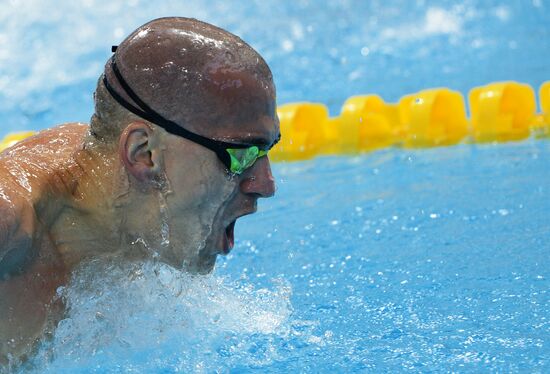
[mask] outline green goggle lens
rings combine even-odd
[[[230,148],[226,150],[230,157],[230,171],[235,174],[240,174],[253,165],[257,159],[263,156],[267,155],[268,151],[261,150],[256,146],[252,146],[247,148]]]

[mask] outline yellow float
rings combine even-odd
[[[292,161],[309,159],[318,155],[347,154],[370,151],[392,146],[415,147],[430,147],[457,144],[468,137],[475,142],[507,141],[524,139],[533,134],[538,137],[550,136],[550,80],[539,87],[539,96],[541,113],[537,115],[534,89],[528,85],[515,82],[499,82],[473,88],[468,95],[470,120],[467,119],[464,98],[460,93],[446,88],[435,88],[404,96],[395,104],[386,102],[376,94],[349,97],[343,105],[339,116],[330,118],[327,107],[323,104],[306,102],[281,105],[277,109],[281,127],[282,139],[269,154],[273,161]],[[0,151],[35,133],[31,130],[7,135],[0,143]]]
[[[530,133],[530,128],[535,119],[536,107],[534,90],[528,85],[515,82],[499,82],[472,89],[469,95],[469,101],[471,113],[472,135],[475,142],[501,141],[520,140],[528,137]]]
[[[405,147],[427,147],[449,145],[455,144],[462,140],[468,133],[468,124],[463,96],[458,92],[444,88],[419,91],[421,92],[403,97],[399,102],[399,110],[402,132],[402,142]]]
[[[280,141],[270,154],[271,158],[275,161],[287,161],[302,160],[311,158],[318,154],[320,148],[324,146],[325,137],[323,126],[328,118],[328,110],[323,104],[309,103],[294,103],[280,106],[277,111],[280,120],[281,134],[284,134]]]
[[[21,132],[13,133],[9,134],[0,141],[0,152],[4,151],[3,150],[8,148],[20,141],[35,134],[37,132],[31,131],[23,131],[25,132]]]
[[[385,103],[383,99],[376,95],[366,95],[364,96],[357,96],[349,98],[343,105],[339,119],[340,124],[341,150],[344,153],[369,151],[392,146],[398,137],[399,127],[399,122],[397,106]]]
[[[539,92],[539,98],[541,111],[541,115],[536,117],[537,119],[533,127],[533,131],[537,137],[546,137],[550,136],[550,80],[541,85]]]

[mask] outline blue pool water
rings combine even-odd
[[[61,325],[54,340],[39,354],[38,372],[266,372],[395,372],[404,371],[547,372],[550,368],[550,261],[548,256],[550,237],[550,143],[546,141],[527,142],[494,146],[463,145],[455,147],[417,151],[382,151],[362,157],[321,158],[310,162],[275,166],[280,186],[275,200],[265,201],[257,215],[243,218],[236,226],[237,243],[233,253],[219,261],[215,275],[193,279],[163,266],[145,265],[138,269],[120,269],[106,264],[102,273],[96,266],[82,269],[68,288],[61,292],[69,299],[71,314]]]
[[[77,271],[71,284],[59,291],[71,308],[52,339],[40,349],[29,371],[54,373],[123,372],[390,372],[403,371],[550,372],[550,261],[548,256],[550,237],[550,141],[530,140],[519,143],[480,146],[464,144],[454,147],[412,151],[392,149],[356,157],[326,157],[306,162],[276,164],[274,170],[278,185],[277,197],[261,202],[259,213],[236,223],[237,246],[229,257],[220,260],[213,276],[193,278],[158,264],[117,268],[111,264],[89,263]],[[307,1],[178,1],[150,2],[146,0],[59,2],[9,0],[0,9],[0,137],[13,130],[44,128],[65,121],[88,121],[92,111],[91,93],[110,51],[129,31],[154,17],[170,15],[192,16],[220,25],[247,40],[265,56],[275,75],[279,104],[305,100],[324,102],[334,115],[349,95],[378,92],[388,101],[427,87],[444,86],[466,93],[471,87],[498,80],[518,80],[537,87],[550,77],[550,28],[550,2],[542,0],[522,1]]]
[[[550,238],[550,170],[548,166],[550,144],[546,141],[482,147],[464,145],[456,147],[412,152],[382,151],[365,157],[321,159],[305,164],[277,168],[282,180],[278,201],[266,202],[260,218],[237,231],[250,241],[239,241],[239,249],[223,265],[221,273],[234,274],[235,269],[248,269],[249,279],[257,284],[268,284],[264,279],[274,275],[288,280],[292,287],[293,318],[314,323],[308,334],[321,338],[314,344],[305,342],[302,335],[280,345],[285,352],[283,361],[272,365],[279,370],[289,366],[295,370],[341,372],[370,370],[374,372],[423,371],[446,372],[450,371],[547,372],[550,368],[550,262],[548,254]],[[258,235],[257,226],[263,227],[270,234]]]

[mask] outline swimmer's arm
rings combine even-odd
[[[34,211],[27,200],[16,196],[12,196],[7,199],[5,195],[0,197],[0,282],[5,279],[17,274],[23,271],[26,265],[32,257],[32,240],[34,225]]]

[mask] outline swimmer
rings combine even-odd
[[[0,372],[31,355],[37,342],[51,334],[63,315],[64,305],[55,295],[57,288],[67,283],[72,270],[84,260],[107,256],[114,261],[142,261],[152,258],[192,273],[210,273],[218,255],[229,253],[233,246],[235,222],[242,216],[256,212],[257,199],[273,196],[275,186],[267,154],[280,137],[275,101],[275,89],[270,69],[258,53],[238,37],[213,25],[187,18],[170,17],[154,20],[134,30],[114,51],[98,81],[94,96],[95,111],[89,124],[71,123],[45,130],[0,153]]]

